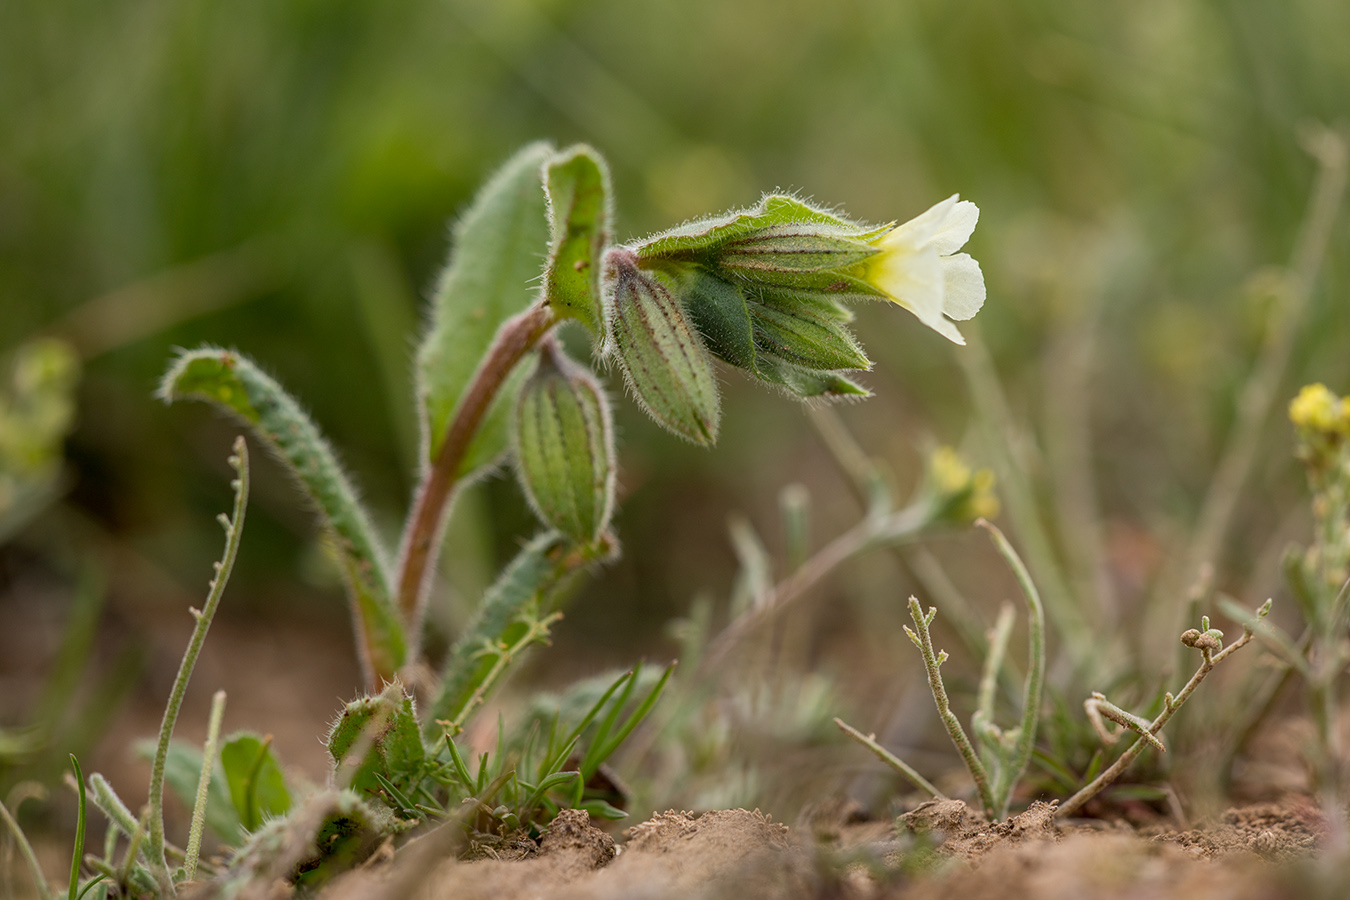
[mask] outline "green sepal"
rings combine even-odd
[[[607,398],[593,374],[568,358],[554,340],[547,338],[540,348],[538,366],[523,385],[517,406],[514,441],[518,481],[541,522],[583,545],[594,542],[607,529],[613,507],[616,467],[611,416]]]
[[[379,795],[381,789],[380,778],[386,779],[400,791],[416,786],[426,773],[426,752],[422,742],[413,701],[399,682],[392,682],[379,695],[360,698],[347,704],[330,730],[327,742],[329,753],[339,771],[350,771],[347,783],[350,788],[363,794]],[[348,758],[357,752],[361,753],[360,759]]]
[[[835,296],[813,292],[762,286],[747,289],[747,297],[759,303],[791,314],[804,313],[816,318],[828,318],[840,324],[850,324],[855,318],[853,311],[842,303]]]
[[[616,358],[634,398],[654,420],[673,433],[707,447],[716,442],[720,416],[720,404],[711,360],[699,334],[690,324],[675,296],[658,277],[641,271],[631,251],[615,249],[606,254],[605,282],[612,294],[609,350]]]
[[[839,372],[807,369],[763,353],[757,363],[756,373],[762,380],[777,384],[801,399],[819,398],[828,399],[838,399],[848,397],[869,397],[871,392]]]
[[[549,217],[543,183],[543,169],[554,153],[549,144],[535,143],[520,150],[488,181],[455,229],[451,259],[442,274],[431,307],[430,328],[417,354],[418,393],[421,401],[423,462],[434,460],[462,397],[503,322],[530,306],[536,296],[542,249],[550,245]],[[463,475],[495,461],[508,447],[509,417],[518,379],[501,391],[486,415],[457,475]]]
[[[782,273],[809,272],[827,269],[845,269],[858,264],[879,252],[875,246],[845,235],[814,230],[807,226],[794,225],[765,228],[743,238],[727,243],[717,254],[718,265],[733,272],[742,272],[752,278],[762,273]]]
[[[544,177],[552,239],[544,281],[546,298],[558,316],[578,319],[595,334],[602,335],[604,318],[599,282],[601,258],[611,234],[611,193],[609,172],[603,158],[589,146],[578,145],[557,153],[546,163]]]
[[[767,229],[808,225],[818,226],[820,232],[865,243],[869,243],[892,228],[893,224],[876,227],[860,225],[792,196],[772,194],[766,196],[754,207],[695,221],[656,235],[637,245],[633,250],[642,261],[661,260],[683,261],[707,257],[731,243]]]
[[[220,762],[234,810],[238,815],[244,829],[252,832],[267,819],[283,815],[290,810],[292,799],[283,774],[271,750],[269,738],[265,740],[251,732],[242,732],[231,736],[221,747]]]
[[[236,352],[208,346],[179,354],[159,385],[158,396],[171,403],[185,397],[208,400],[241,418],[278,455],[315,505],[342,572],[358,625],[369,640],[359,644],[368,645],[374,658],[363,660],[374,673],[389,677],[405,663],[407,648],[402,622],[392,599],[386,554],[356,492],[319,429],[288,393],[248,358]]]
[[[735,366],[753,370],[755,359],[754,335],[745,296],[739,287],[708,272],[700,266],[690,266],[682,268],[674,280],[685,312],[702,337],[708,350],[721,359]]]
[[[847,299],[884,299],[889,295],[864,279],[837,269],[800,270],[732,268],[718,265],[718,269],[724,276],[741,282],[754,288],[777,290],[785,289]]]
[[[756,349],[808,369],[871,369],[871,363],[853,337],[836,321],[827,316],[817,315],[804,306],[793,312],[750,301]]]

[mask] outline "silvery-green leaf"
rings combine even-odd
[[[870,396],[870,391],[838,372],[807,369],[790,363],[768,354],[761,354],[757,361],[756,374],[763,380],[778,384],[797,397],[804,399],[816,398],[829,399]]]
[[[814,225],[822,232],[869,242],[889,230],[891,225],[876,227],[860,225],[794,197],[783,195],[766,195],[755,207],[694,221],[654,236],[638,244],[633,251],[644,261],[661,259],[684,260],[703,258],[732,242],[766,229],[807,224]]]
[[[465,391],[502,323],[534,302],[551,237],[543,182],[543,168],[554,152],[547,144],[537,143],[518,151],[487,183],[454,230],[454,243],[450,260],[439,281],[431,309],[430,329],[418,352],[417,366],[422,413],[424,462],[434,459]],[[507,447],[509,415],[518,378],[500,393],[486,416],[458,474],[464,474],[495,460]]]

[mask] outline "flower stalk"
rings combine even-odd
[[[231,517],[219,516],[226,533],[226,546],[221,560],[215,564],[215,575],[211,582],[208,597],[201,610],[192,610],[196,624],[183,658],[165,710],[153,763],[149,792],[149,818],[147,856],[158,880],[165,886],[169,885],[164,828],[163,799],[168,752],[176,722],[192,673],[228,580],[239,548],[250,487],[247,443],[240,437],[235,441],[230,463],[238,475],[233,484],[235,495],[233,511]]]
[[[397,595],[399,607],[409,627],[409,640],[416,641],[439,545],[447,522],[451,499],[460,481],[461,467],[471,442],[491,405],[510,373],[558,320],[545,300],[541,299],[527,310],[504,323],[470,383],[463,400],[449,424],[435,458],[422,479],[405,531],[398,564]],[[408,659],[415,659],[418,655],[413,651]]]

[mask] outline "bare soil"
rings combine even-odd
[[[564,812],[537,847],[485,852],[485,858],[467,862],[445,857],[433,859],[412,845],[395,858],[377,856],[371,864],[334,882],[324,893],[325,900],[414,897],[423,900],[498,900],[608,898],[850,898],[883,900],[921,898],[1076,900],[1129,897],[1191,900],[1341,896],[1336,873],[1318,869],[1312,861],[1327,828],[1311,804],[1297,799],[1281,805],[1267,804],[1231,809],[1214,821],[1188,831],[1139,832],[1124,824],[1056,822],[1053,805],[1038,802],[1005,822],[992,825],[959,800],[928,802],[891,823],[856,821],[856,814],[841,804],[839,821],[789,828],[755,811],[663,812],[627,830],[619,844],[576,811]]]

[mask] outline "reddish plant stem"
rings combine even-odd
[[[399,558],[397,592],[399,606],[408,627],[409,659],[415,659],[425,601],[447,520],[450,501],[459,482],[464,458],[484,418],[509,374],[557,320],[552,308],[541,300],[522,313],[504,322],[467,389],[449,424],[434,461],[426,471],[419,486],[405,531]]]

